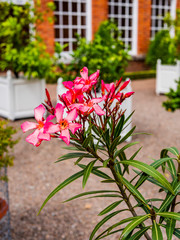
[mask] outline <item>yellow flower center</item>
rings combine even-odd
[[[44,123],[41,121],[37,122],[39,123],[37,127],[38,131],[39,130],[44,127]]]
[[[69,125],[68,121],[64,119],[65,120],[61,120],[59,123],[61,130],[62,130],[66,129]]]

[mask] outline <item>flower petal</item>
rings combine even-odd
[[[64,106],[62,104],[58,103],[57,104],[55,110],[55,115],[57,119],[57,122],[61,121],[63,118]]]
[[[51,138],[50,135],[51,134],[45,133],[40,132],[38,136],[38,139],[43,140],[50,141]]]
[[[54,124],[51,122],[47,122],[49,123],[45,124],[44,129],[44,133],[50,133],[48,134],[59,132],[60,131],[60,127],[59,124]]]
[[[53,115],[49,115],[46,120],[46,122],[48,122],[55,118],[55,116]]]
[[[86,80],[88,80],[88,68],[87,67],[83,67],[83,68],[80,72],[81,77]]]
[[[94,103],[98,103],[103,101],[104,100],[106,99],[103,97],[100,98],[95,98],[90,100],[90,102]]]
[[[127,88],[125,87],[129,84],[130,80],[130,79],[126,81],[125,81],[121,87],[120,86],[119,91],[121,91],[125,88]]]
[[[74,121],[77,117],[78,116],[76,108],[75,108],[71,111],[70,111],[65,119],[69,122],[70,121]]]
[[[34,114],[35,118],[38,122],[43,120],[43,116],[45,112],[46,111],[44,106],[41,104],[39,106],[34,109]]]
[[[33,133],[29,135],[26,139],[27,142],[34,145],[35,147],[37,145],[39,141],[38,137],[39,133],[39,131],[37,128]]]
[[[98,115],[104,115],[105,114],[105,110],[104,112],[99,105],[95,104],[94,103],[93,107],[95,111]]]
[[[64,129],[66,130],[62,130],[60,137],[68,146],[70,142],[70,134],[68,129]]]
[[[64,87],[68,89],[72,89],[74,85],[72,81],[64,81],[63,83]]]
[[[73,134],[80,128],[81,128],[82,125],[77,123],[69,123],[69,128]]]
[[[97,83],[97,79],[99,76],[99,70],[97,70],[97,71],[89,76],[89,79],[95,83],[96,81]]]
[[[22,131],[25,132],[29,130],[31,130],[37,128],[37,126],[38,124],[34,122],[31,122],[27,121],[23,123],[22,122],[21,127]]]

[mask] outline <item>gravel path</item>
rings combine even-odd
[[[94,226],[101,218],[96,215],[106,206],[111,203],[112,199],[98,199],[76,200],[68,203],[62,204],[63,201],[72,196],[81,192],[81,179],[70,185],[55,196],[49,201],[39,216],[36,215],[40,207],[47,195],[61,182],[69,176],[76,172],[77,168],[73,164],[73,160],[55,164],[58,157],[69,151],[62,148],[66,145],[61,141],[54,139],[50,142],[43,142],[41,146],[36,148],[24,141],[28,134],[23,134],[19,129],[17,136],[21,138],[14,150],[15,156],[14,166],[9,169],[9,186],[12,235],[13,240],[87,240]],[[158,159],[161,149],[166,147],[175,146],[180,149],[180,110],[174,113],[168,112],[161,106],[166,96],[155,96],[155,79],[143,80],[132,82],[132,87],[135,92],[133,99],[133,108],[135,112],[133,116],[133,125],[137,125],[136,132],[146,132],[153,135],[137,135],[133,137],[133,141],[140,141],[139,146],[133,146],[129,153],[131,155],[140,146],[144,146],[138,156],[139,160],[150,163],[152,158]],[[100,183],[97,177],[91,176],[87,185],[85,191],[112,187],[108,185]],[[146,187],[142,187],[141,191],[145,197],[156,197],[156,190],[151,184],[147,184]],[[47,87],[54,97],[56,94],[56,85],[48,85]],[[25,120],[19,120],[11,123],[14,126],[20,129],[20,124]],[[106,238],[113,240],[118,239],[117,236]],[[127,215],[122,213],[122,219]],[[108,227],[111,221],[106,224]]]

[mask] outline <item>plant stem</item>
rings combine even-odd
[[[118,183],[118,185],[117,183],[119,189],[126,204],[134,217],[138,216],[133,207],[127,195],[124,190],[123,185],[121,181],[118,176],[114,167],[114,162],[112,161],[109,162],[109,167],[115,179]],[[145,231],[144,236],[145,236],[147,240],[152,240],[148,233],[146,232]],[[141,229],[143,226],[142,224],[139,225]]]
[[[173,200],[171,208],[171,212],[174,212],[175,210],[175,206],[176,204],[177,194]],[[180,181],[180,161],[178,158],[178,166],[177,171],[178,181]]]

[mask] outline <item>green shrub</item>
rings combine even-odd
[[[19,141],[13,139],[13,136],[16,132],[16,128],[15,130],[12,126],[8,126],[7,123],[7,121],[1,120],[0,121],[0,171],[1,169],[1,168],[11,166],[13,165],[13,162],[14,156],[10,154],[10,149],[14,148],[12,147]],[[0,180],[7,180],[7,177],[0,174]]]
[[[81,69],[85,66],[89,69],[90,75],[98,69],[100,70],[100,78],[106,82],[110,82],[113,80],[119,79],[119,76],[122,76],[130,58],[128,54],[128,50],[126,50],[124,44],[120,39],[120,32],[115,24],[111,21],[104,21],[100,26],[92,42],[88,42],[83,38],[77,37],[77,48],[72,54],[73,60],[69,65],[66,70],[67,75],[65,80],[72,80],[78,74]]]
[[[175,81],[177,82],[177,88],[178,89],[174,90],[171,88],[169,92],[165,94],[168,98],[166,101],[164,101],[162,105],[164,106],[167,111],[172,111],[173,113],[176,109],[180,109],[180,78],[179,81]]]
[[[175,57],[176,49],[174,39],[171,38],[169,32],[169,30],[161,30],[156,34],[154,39],[150,43],[146,58],[146,63],[148,64],[154,69],[156,68],[157,60],[157,59],[161,59],[163,65],[164,64],[174,64],[175,62]]]
[[[32,77],[42,79],[57,78],[56,65],[56,58],[51,56],[50,54],[46,52],[46,47],[44,43],[40,37],[35,31],[36,22],[41,20],[41,15],[28,3],[22,6],[18,6],[11,3],[0,2],[0,7],[1,14],[0,19],[0,51],[1,55],[0,60],[0,69],[4,71],[9,69],[13,71],[13,72],[17,79],[19,77],[19,73],[23,72],[26,77],[30,78]]]
[[[145,70],[145,71],[129,72],[125,72],[123,75],[123,79],[130,78],[132,80],[140,79],[155,78],[156,76],[156,71],[154,70]]]

